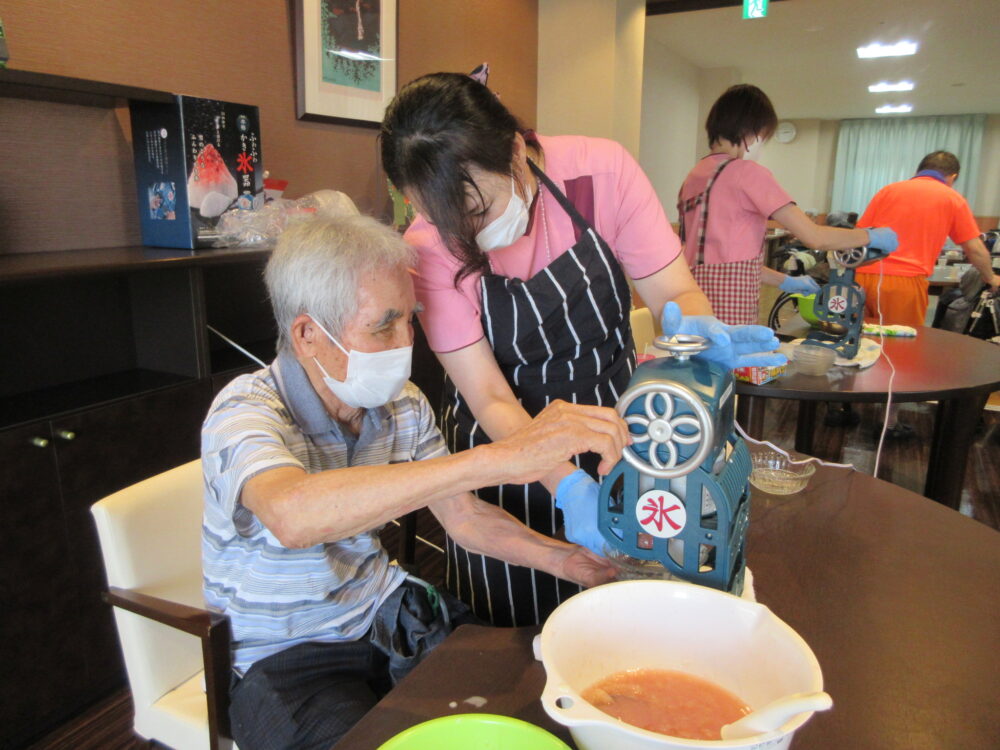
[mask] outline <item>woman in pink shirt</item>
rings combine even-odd
[[[868,245],[891,252],[897,244],[892,229],[842,229],[817,225],[799,208],[766,168],[756,163],[756,156],[777,127],[777,117],[768,96],[756,86],[745,84],[730,87],[712,106],[706,122],[710,153],[697,163],[684,181],[678,197],[678,211],[684,255],[696,281],[708,297],[719,320],[731,325],[757,323],[761,282],[789,292],[815,294],[820,286],[808,276],[793,277],[763,266],[766,223],[770,217],[797,236],[805,244],[813,249],[832,250]]]
[[[525,130],[485,85],[464,75],[442,73],[422,77],[404,87],[387,109],[380,135],[383,166],[392,181],[420,212],[405,236],[420,254],[415,293],[423,306],[421,325],[448,376],[442,427],[451,451],[463,450],[510,433],[555,400],[612,407],[626,388],[636,361],[629,323],[631,300],[628,277],[653,311],[668,310],[667,332],[702,332],[715,343],[705,354],[734,367],[739,359],[774,358],[757,353],[778,346],[770,330],[756,326],[733,331],[712,318],[708,301],[693,280],[648,179],[625,149],[612,141],[574,136],[544,137]],[[481,617],[501,626],[540,623],[561,601],[579,590],[574,584],[473,553],[448,540],[447,586]],[[506,485],[477,493],[545,535],[554,536],[564,524],[567,538],[599,552],[604,546],[597,524],[596,456],[586,454],[531,485]]]

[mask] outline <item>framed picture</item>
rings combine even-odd
[[[381,122],[385,108],[394,95],[396,88],[396,44],[397,0],[296,0],[297,115],[299,119],[357,124],[375,127]]]

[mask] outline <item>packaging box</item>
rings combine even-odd
[[[736,379],[744,382],[748,382],[759,385],[771,381],[784,374],[787,370],[787,365],[781,365],[779,366],[753,367],[742,367],[734,369],[733,374]]]
[[[216,226],[219,216],[230,207],[259,208],[264,202],[259,110],[255,106],[177,95],[173,104],[132,100],[130,106],[135,172],[142,237],[144,245],[190,249],[211,247],[217,237]]]

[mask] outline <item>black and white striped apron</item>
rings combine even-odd
[[[593,230],[593,190],[590,178],[581,178],[566,188],[574,199],[572,203],[538,167],[529,162],[534,173],[571,217],[578,242],[525,282],[485,272],[481,280],[483,326],[499,366],[525,409],[533,417],[555,398],[575,403],[613,406],[626,388],[636,361],[630,326],[631,295],[627,280],[608,244]],[[580,590],[579,586],[541,572],[471,553],[447,538],[447,588],[472,608],[477,616],[497,625],[520,626],[541,623],[559,603]],[[555,508],[552,495],[539,483],[483,488],[477,494],[481,499],[496,504],[538,532],[554,537],[563,526],[562,513]],[[450,380],[446,381],[442,430],[453,453],[490,442]],[[599,456],[589,453],[576,457],[576,464],[595,477]],[[574,203],[592,216],[586,220]]]

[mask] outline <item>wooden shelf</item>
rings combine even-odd
[[[132,246],[128,247],[107,248],[7,255],[0,254],[0,284],[36,279],[62,277],[88,274],[143,270],[151,270],[155,268],[216,265],[228,263],[242,263],[268,257],[271,249],[253,248],[231,248],[188,250]]]
[[[174,101],[174,95],[167,92],[142,88],[13,69],[0,69],[0,97],[7,97],[104,107],[115,107],[130,99],[168,103]]]
[[[134,369],[26,393],[0,400],[0,430],[25,423],[57,417],[63,414],[142,394],[195,380],[191,378],[168,373],[139,369]]]

